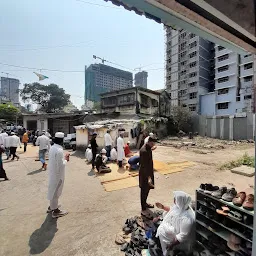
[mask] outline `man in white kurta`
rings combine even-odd
[[[123,133],[120,133],[120,134],[117,140],[117,158],[119,167],[123,167],[122,166],[123,159],[125,159],[125,155],[124,150],[125,144],[123,138]]]
[[[66,164],[69,160],[69,154],[64,155],[62,144],[63,144],[64,133],[60,132],[55,133],[54,145],[50,148],[49,155],[49,179],[48,196],[48,200],[50,200],[50,206],[47,211],[48,213],[52,212],[52,217],[55,218],[61,217],[67,214],[68,212],[60,210],[58,204],[58,200],[62,193],[64,183],[65,175],[65,166]]]

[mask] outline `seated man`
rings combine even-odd
[[[133,156],[133,154],[130,150],[129,144],[130,146],[130,141],[128,141],[124,148],[125,156],[125,157],[129,157]]]
[[[105,149],[103,149],[99,152],[101,153],[97,155],[95,161],[96,168],[99,173],[107,173],[111,172],[111,169],[107,166],[106,165],[108,159],[106,155],[106,153],[107,153]]]
[[[92,154],[91,146],[89,143],[87,150],[86,148],[85,157],[87,160],[89,164],[92,160],[93,155]]]
[[[139,165],[140,157],[139,155],[134,155],[136,156],[132,156],[128,161],[129,166],[130,164],[130,170],[137,170],[139,169]]]
[[[174,247],[188,255],[192,252],[194,242],[195,220],[195,214],[190,206],[191,202],[191,197],[184,192],[180,191],[174,191],[174,206],[171,207],[165,206],[160,203],[156,203],[157,207],[164,210],[163,216],[163,220],[159,227],[158,226],[156,237],[159,237],[163,253],[164,256],[169,255],[167,251],[172,251]],[[154,222],[158,221],[159,217],[153,220]]]
[[[116,147],[115,147],[111,149],[110,156],[110,160],[113,161],[117,161],[117,151]]]

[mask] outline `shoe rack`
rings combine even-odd
[[[220,241],[223,246],[222,248],[226,246],[227,250],[224,250],[227,256],[228,255],[232,256],[241,255],[236,252],[231,250],[227,245],[230,240],[231,233],[237,237],[241,240],[241,245],[247,244],[248,248],[252,246],[253,232],[253,219],[254,211],[249,211],[241,207],[235,206],[232,202],[228,202],[217,198],[205,193],[200,190],[196,190],[196,241],[199,246],[209,250],[209,247],[206,247],[205,244],[211,244],[215,237],[217,241]],[[221,214],[218,214],[216,210],[224,206],[228,207],[231,211],[240,213],[242,216],[242,220],[235,219],[229,216],[225,216]],[[212,254],[215,255],[220,255],[218,254]],[[243,255],[248,255],[246,254],[240,254]]]

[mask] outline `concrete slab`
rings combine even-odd
[[[234,173],[249,177],[255,176],[254,175],[255,169],[253,167],[249,167],[245,165],[241,165],[243,166],[237,167],[232,169],[231,172]]]

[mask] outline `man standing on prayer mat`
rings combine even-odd
[[[150,189],[154,189],[154,172],[153,167],[152,148],[153,148],[156,141],[153,137],[149,137],[148,142],[141,147],[140,152],[140,158],[139,179],[139,184],[141,191],[140,197],[141,203],[141,214],[147,216],[147,212],[148,208],[154,208],[154,206],[150,204],[147,203],[147,199]]]
[[[48,200],[50,200],[50,205],[48,208],[47,213],[52,213],[52,217],[55,218],[62,217],[69,213],[67,212],[59,209],[58,201],[60,196],[61,196],[63,188],[65,176],[65,166],[66,164],[69,160],[69,156],[68,152],[64,157],[63,146],[62,148],[63,143],[64,133],[60,132],[55,133],[54,144],[50,149],[49,154],[49,177],[48,196]]]

